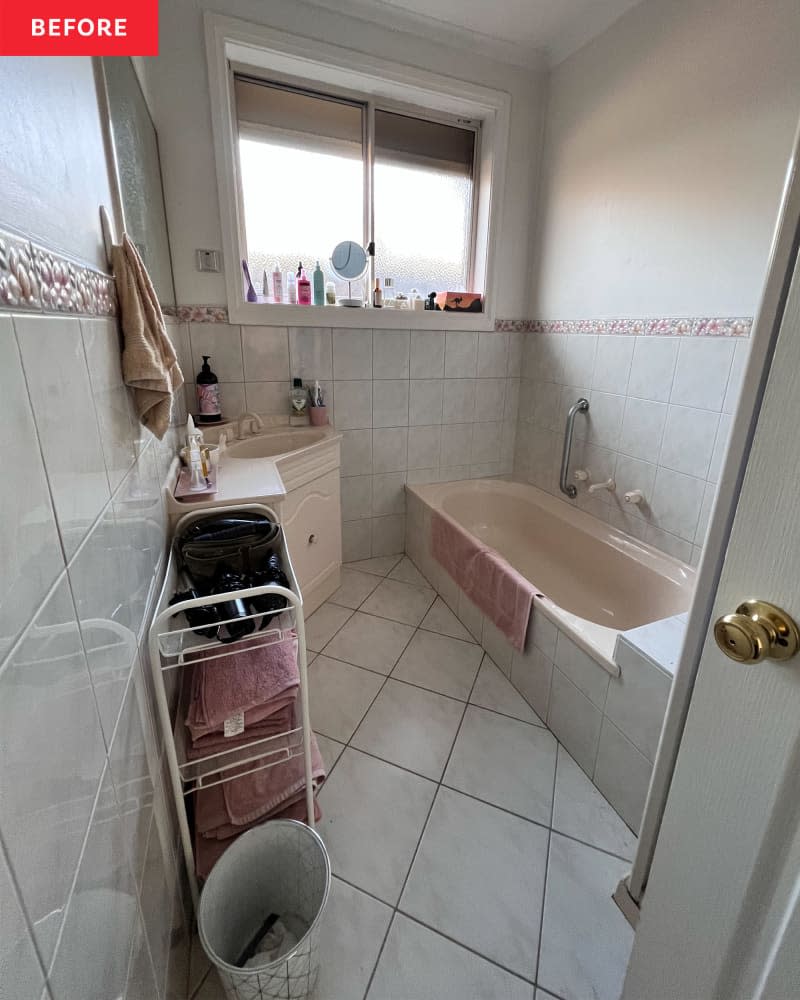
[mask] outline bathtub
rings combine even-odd
[[[622,632],[684,612],[690,605],[695,579],[695,569],[627,535],[534,486],[501,480],[481,479],[445,483],[407,486],[412,516],[417,501],[424,509],[443,511],[498,553],[535,586],[534,615],[540,611],[615,677],[620,672],[613,656],[617,637]]]

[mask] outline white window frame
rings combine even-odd
[[[494,328],[499,277],[493,251],[499,241],[509,135],[510,94],[384,60],[338,46],[281,32],[268,27],[208,12],[204,15],[214,145],[217,169],[228,313],[232,323],[262,325],[485,330]],[[473,272],[476,284],[484,293],[484,313],[461,316],[452,313],[300,306],[245,302],[239,260],[244,242],[244,222],[238,172],[237,125],[231,66],[252,76],[288,82],[344,96],[348,93],[360,100],[419,109],[420,116],[441,114],[445,119],[462,118],[480,122],[480,142],[476,150]]]

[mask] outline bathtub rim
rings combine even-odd
[[[688,564],[653,547],[532,485],[499,478],[483,478],[435,483],[406,483],[404,488],[425,506],[442,511],[442,503],[448,494],[455,492],[484,493],[506,492],[528,499],[567,523],[571,523],[603,542],[611,545],[626,556],[652,569],[687,591],[687,604],[691,603],[697,571]],[[620,669],[614,656],[618,637],[635,629],[621,630],[589,621],[567,610],[537,590],[534,597],[532,615],[542,614],[565,633],[612,676],[620,677]]]

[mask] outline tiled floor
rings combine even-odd
[[[319,828],[331,855],[334,879],[321,942],[321,973],[314,1000],[618,1000],[633,934],[610,897],[633,854],[636,839],[519,694],[405,557],[383,557],[344,567],[341,589],[308,620],[308,647],[317,654],[309,668],[313,722],[329,772],[319,800],[324,814]],[[223,1000],[222,988],[197,947],[191,980],[196,1000]]]

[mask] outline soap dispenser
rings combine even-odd
[[[210,356],[203,356],[203,364],[200,371],[196,377],[196,386],[198,413],[198,422],[203,423],[213,423],[220,422],[222,418],[219,386],[217,377],[208,364]]]

